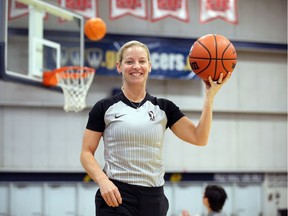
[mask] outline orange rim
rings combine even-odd
[[[59,68],[52,71],[47,71],[43,72],[43,85],[48,87],[55,86],[58,84],[57,74],[61,74],[61,78],[66,79],[76,79],[83,78],[87,77],[90,73],[94,73],[96,72],[94,68],[85,67],[75,66],[68,66],[60,68]],[[83,73],[63,73],[67,71],[74,71],[76,72],[83,71]]]

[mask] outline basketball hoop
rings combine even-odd
[[[64,96],[64,110],[67,112],[71,111],[78,112],[83,110],[86,106],[86,97],[89,89],[92,83],[95,72],[94,68],[75,66],[67,66],[69,67],[64,67],[57,69],[53,71],[48,71],[43,73],[43,85],[48,87],[55,86],[59,86],[62,88]]]

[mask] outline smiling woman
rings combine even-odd
[[[117,71],[122,74],[123,80],[123,92],[129,100],[137,103],[141,103],[144,98],[146,94],[146,84],[148,76],[151,71],[151,66],[150,53],[146,45],[142,44],[137,41],[130,41],[123,46],[119,51],[117,58]]]
[[[115,95],[98,101],[91,110],[84,135],[81,154],[81,163],[89,175],[99,186],[96,196],[96,215],[107,216],[113,211],[114,215],[152,215],[163,216],[167,214],[169,204],[164,192],[164,175],[165,171],[162,154],[163,148],[164,132],[169,127],[176,136],[190,144],[202,146],[207,144],[212,122],[212,109],[214,97],[223,84],[230,78],[230,73],[224,80],[222,74],[218,80],[220,84],[214,83],[211,78],[206,83],[206,93],[202,115],[197,126],[187,117],[180,110],[172,101],[162,98],[154,97],[146,92],[146,83],[152,68],[149,50],[145,44],[134,40],[124,44],[118,52],[116,65],[118,73],[122,75],[123,84],[122,91]],[[104,141],[104,154],[105,164],[102,170],[94,156],[102,136]]]

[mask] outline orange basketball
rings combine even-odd
[[[217,81],[221,73],[223,73],[224,77],[229,73],[227,72],[232,72],[236,66],[237,58],[237,54],[235,49],[232,43],[225,37],[221,35],[213,34],[209,34],[198,38],[192,46],[189,53],[189,61],[192,71],[203,80],[207,81],[210,75],[213,81]]]
[[[106,35],[107,29],[105,22],[100,18],[96,17],[98,18],[92,18],[86,21],[85,25],[84,26],[84,31],[86,36],[91,40],[96,41],[100,40]]]

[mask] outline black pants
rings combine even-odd
[[[109,207],[105,201],[102,197],[100,193],[100,189],[97,191],[95,199],[96,209],[96,216],[166,216],[169,206],[168,201],[165,195],[164,196],[164,191],[163,187],[147,187],[131,185],[124,183],[118,181],[112,180],[113,182],[118,188],[122,197],[122,204],[117,207]]]

